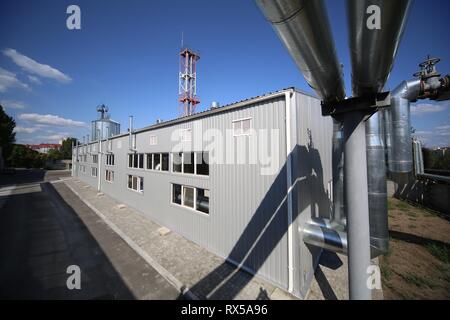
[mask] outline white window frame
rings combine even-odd
[[[233,135],[234,137],[243,136],[249,136],[251,135],[252,123],[252,117],[248,117],[246,118],[242,118],[234,120],[232,120],[232,125]],[[244,121],[245,121],[248,120],[250,121],[250,125],[247,133],[244,133],[242,127]],[[237,134],[236,133],[235,128],[235,124],[239,122],[240,123],[240,127],[241,133]]]
[[[105,160],[105,164],[108,166],[114,166],[115,164],[115,155],[113,153],[109,153],[107,154],[106,155]]]
[[[114,171],[112,170],[106,169],[105,172],[105,181],[111,183],[115,182],[114,181]],[[110,179],[108,179],[108,172],[110,173],[109,176]],[[111,178],[112,176],[112,180]]]
[[[211,174],[205,175],[201,174],[197,174],[197,153],[201,153],[202,154],[207,152],[209,157],[209,151],[189,151],[183,152],[185,151],[181,151],[179,152],[171,152],[169,155],[169,164],[170,170],[168,171],[174,174],[185,174],[193,176],[204,177],[209,177],[210,175]],[[193,162],[194,168],[194,172],[192,173],[185,173],[184,170],[184,162],[185,158],[184,154],[187,153],[193,153],[194,155],[194,164]],[[181,153],[181,171],[179,172],[173,170],[173,153],[177,153],[175,154]],[[209,162],[208,165],[209,167]]]
[[[158,143],[158,137],[155,135],[151,135],[149,138],[149,144],[152,145],[157,145]]]
[[[192,140],[192,130],[191,128],[187,128],[185,129],[181,129],[180,132],[180,141],[183,142],[191,142]],[[189,132],[189,136],[186,135],[187,132]],[[189,139],[186,138],[189,137]]]
[[[188,185],[184,185],[179,183],[171,183],[170,202],[173,205],[185,208],[194,212],[208,217],[210,216],[210,211],[206,213],[197,209],[197,190],[200,189],[210,192],[210,189],[201,188]],[[190,188],[194,190],[193,199],[193,203],[194,207],[192,207],[184,205],[184,189],[186,188]],[[178,185],[181,186],[181,204],[174,202],[174,185]]]
[[[98,168],[96,167],[91,167],[91,176],[94,177],[98,177]],[[96,173],[94,176],[94,170],[95,168],[95,173]]]
[[[92,157],[92,163],[94,163],[98,164],[98,157],[99,159],[98,154],[93,154]]]
[[[127,185],[127,189],[138,193],[141,194],[145,193],[144,192],[144,189],[140,190],[141,182],[144,178],[140,176],[129,174],[127,174],[126,185]],[[137,178],[136,183],[138,185],[136,185],[138,189],[130,188],[128,185],[129,176],[131,176],[133,182],[133,178]],[[132,185],[133,187],[133,183],[132,181]]]
[[[141,152],[139,153],[127,153],[127,167],[131,169],[144,170],[145,170],[146,166],[146,154]],[[140,159],[139,155],[143,154],[142,165],[143,165],[141,169],[139,166],[140,166]],[[129,156],[131,155],[133,156],[132,163],[133,166],[130,166],[129,160]],[[138,159],[137,163],[137,167],[134,167],[134,159],[135,155]]]

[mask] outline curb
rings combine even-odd
[[[139,255],[151,266],[164,278],[171,284],[187,298],[191,300],[199,300],[199,298],[185,285],[165,268],[157,262],[147,253],[135,242],[118,228],[115,224],[106,217],[96,208],[90,203],[87,200],[83,199],[77,191],[69,185],[64,181],[70,179],[64,179],[66,180],[61,180],[81,201],[93,211],[118,235]]]

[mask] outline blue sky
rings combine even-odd
[[[0,101],[17,121],[17,141],[23,143],[57,142],[61,137],[74,136],[80,138],[89,132],[88,123],[97,117],[96,106],[103,103],[109,106],[112,118],[122,124],[122,131],[126,131],[128,114],[134,115],[136,128],[154,123],[157,118],[167,120],[178,116],[178,54],[182,31],[186,43],[201,54],[198,66],[198,92],[201,102],[197,110],[205,110],[213,100],[225,104],[292,86],[311,92],[289,55],[253,1],[234,0],[222,1],[193,0],[188,8],[185,1],[106,0],[84,1],[40,1],[2,0],[0,4]],[[386,89],[393,89],[403,80],[410,79],[427,54],[440,57],[443,61],[437,66],[442,73],[450,73],[450,52],[447,31],[450,18],[450,2],[446,0],[416,0],[414,4],[392,73],[386,85]],[[429,146],[450,145],[450,104],[421,101],[413,107],[413,125],[421,139]],[[344,65],[347,94],[350,94],[350,65],[344,0],[326,0],[327,7],[339,59]],[[72,3],[81,7],[81,30],[67,30],[66,25],[66,9]]]

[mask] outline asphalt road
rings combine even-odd
[[[69,189],[58,178],[70,175],[67,171],[24,170],[12,175],[0,176],[0,299],[174,299],[181,298],[178,291],[150,266]],[[80,273],[80,289],[68,289],[67,279],[75,274],[67,272],[67,268],[72,265],[79,267]],[[75,283],[72,276],[70,283]]]

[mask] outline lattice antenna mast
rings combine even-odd
[[[193,114],[195,111],[195,106],[200,102],[196,94],[196,67],[197,61],[201,57],[196,53],[192,51],[187,48],[182,48],[180,52],[180,60],[179,83],[179,96],[180,110],[181,116],[187,116]]]

